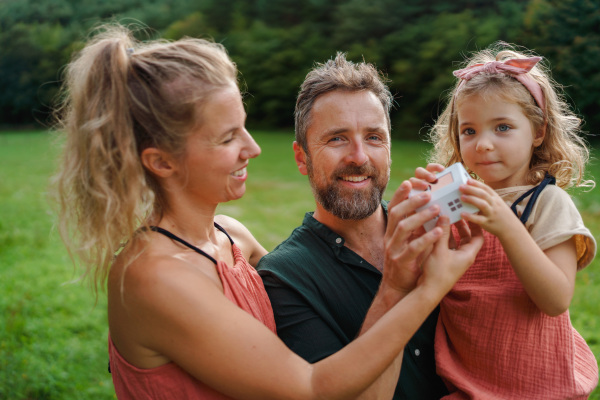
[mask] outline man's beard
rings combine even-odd
[[[327,211],[339,218],[345,220],[361,220],[366,218],[373,214],[381,204],[381,201],[389,179],[389,168],[383,177],[376,168],[371,165],[355,166],[347,166],[334,171],[331,175],[333,183],[317,186],[315,181],[313,168],[310,156],[308,156],[306,161],[309,180],[317,202]],[[365,175],[370,177],[373,183],[371,187],[367,189],[356,190],[343,187],[337,183],[339,176],[351,176]]]

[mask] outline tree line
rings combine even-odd
[[[596,0],[509,0],[492,2],[485,0],[274,0],[123,0],[117,2],[100,2],[96,0],[0,0],[0,126],[48,122],[50,109],[60,86],[61,72],[73,53],[81,48],[92,27],[108,20],[146,26],[137,33],[140,39],[160,37],[174,40],[184,36],[210,38],[225,45],[240,70],[251,127],[286,128],[292,126],[295,98],[300,84],[314,63],[327,61],[338,51],[346,52],[350,60],[371,62],[387,75],[396,103],[392,113],[393,135],[399,138],[421,138],[445,104],[447,91],[455,81],[452,73],[468,53],[501,41],[526,47],[546,58],[551,67],[554,79],[562,84],[569,100],[586,123],[584,127],[590,140],[600,130],[600,3]]]

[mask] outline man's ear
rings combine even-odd
[[[172,157],[166,152],[153,147],[150,147],[143,150],[141,154],[141,161],[144,167],[153,174],[161,178],[165,178],[173,174],[175,169],[173,164]]]
[[[295,141],[294,140],[293,145],[295,160],[297,165],[300,173],[304,175],[308,174],[306,162],[306,154],[303,148]]]

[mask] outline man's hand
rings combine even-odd
[[[435,163],[429,163],[426,168],[418,167],[415,171],[415,176],[410,178],[411,186],[412,184],[413,189],[420,190],[426,190],[430,183],[436,183],[437,179],[436,174],[443,171],[445,169],[443,165]]]
[[[388,206],[388,218],[385,237],[384,272],[381,289],[387,290],[391,289],[398,292],[398,299],[410,292],[420,281],[427,278],[422,276],[424,263],[427,262],[430,269],[436,269],[431,273],[438,273],[437,269],[447,265],[449,274],[439,277],[455,282],[472,263],[483,242],[482,229],[478,226],[460,221],[457,225],[459,236],[458,242],[451,236],[447,218],[440,218],[436,227],[427,233],[421,225],[439,215],[439,207],[434,205],[418,212],[415,210],[427,204],[431,197],[430,192],[422,192],[409,198],[408,195],[413,188],[423,190],[431,183],[436,182],[436,173],[443,171],[444,167],[439,164],[428,164],[426,168],[416,168],[414,177],[402,183],[395,193]]]
[[[382,286],[388,289],[392,289],[400,293],[400,297],[409,292],[414,288],[421,273],[421,262],[431,250],[433,244],[442,236],[442,228],[435,228],[426,234],[422,227],[424,223],[432,219],[439,214],[439,207],[435,205],[416,213],[417,208],[424,206],[430,200],[431,196],[429,192],[423,192],[409,198],[408,195],[413,186],[410,182],[404,181],[396,191],[388,206],[388,219],[384,241],[384,266]]]

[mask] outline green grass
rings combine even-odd
[[[107,360],[106,342],[107,332],[105,299],[101,298],[97,307],[91,291],[84,285],[67,283],[77,276],[69,258],[53,227],[54,218],[47,199],[48,178],[54,169],[56,154],[48,134],[23,132],[16,134],[0,134],[0,275],[0,399],[103,399],[115,398],[110,377],[106,370]]]
[[[71,282],[78,276],[53,226],[56,220],[47,198],[48,179],[55,167],[57,152],[53,145],[51,136],[43,132],[0,133],[0,399],[115,399],[110,376],[107,372],[107,343],[106,299],[100,294],[97,305],[90,289],[84,284]],[[250,162],[247,194],[241,200],[220,206],[219,212],[233,216],[246,224],[269,251],[288,235],[301,221],[305,212],[315,208],[307,178],[298,173],[293,158],[291,132],[276,134],[260,132],[254,135],[263,150],[262,156]],[[598,305],[600,301],[600,274],[598,257],[589,267],[578,273],[576,292],[571,308],[572,323],[586,339],[598,359],[600,355],[600,323],[598,317]],[[423,164],[428,147],[425,143],[395,142],[392,148],[394,164],[387,199],[402,180],[410,176],[416,166]],[[600,192],[596,189],[589,193],[578,194],[575,198],[587,224],[594,233],[600,233]],[[600,166],[592,164],[590,173],[600,179]],[[600,388],[590,398],[600,400]]]

